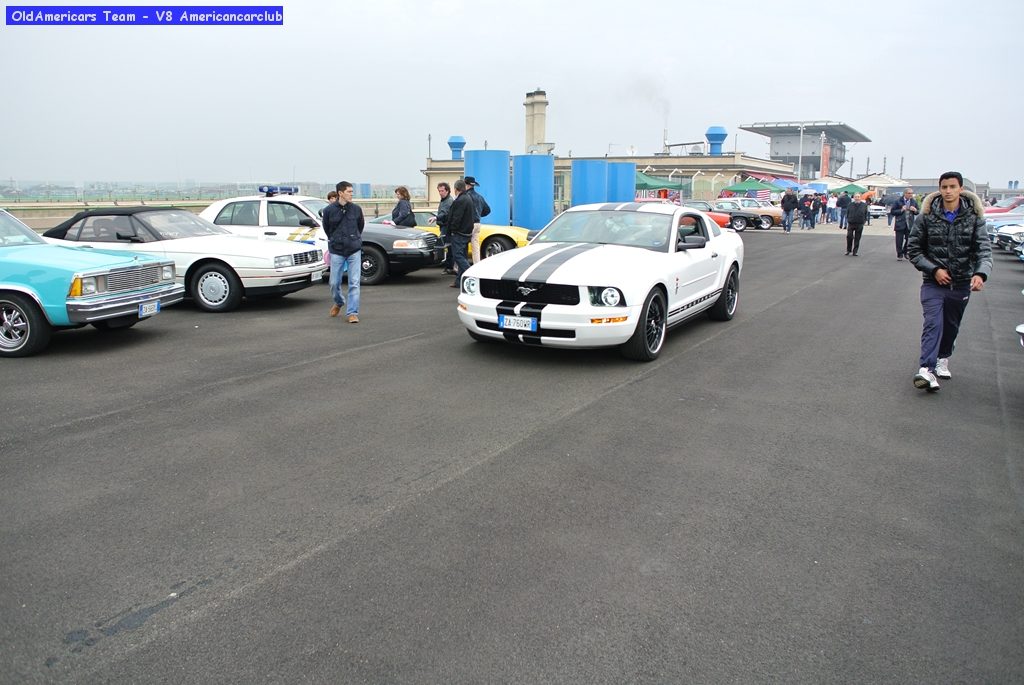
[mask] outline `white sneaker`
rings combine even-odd
[[[929,392],[935,392],[939,390],[940,386],[936,377],[927,367],[921,367],[913,379],[913,383],[916,388],[927,390]]]
[[[948,358],[938,358],[935,369],[935,375],[939,378],[946,379],[950,379],[951,375],[948,364],[949,360]]]

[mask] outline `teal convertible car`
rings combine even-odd
[[[53,330],[79,327],[90,324],[99,329],[127,328],[159,312],[162,307],[182,301],[184,294],[183,286],[175,283],[174,261],[146,255],[53,245],[4,210],[0,209],[0,357],[30,356],[47,347]]]

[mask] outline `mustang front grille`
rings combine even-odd
[[[293,260],[295,265],[302,265],[321,261],[323,257],[318,258],[316,250],[293,254]]]
[[[481,295],[486,298],[510,301],[566,305],[578,305],[580,301],[580,290],[578,286],[494,279],[481,279],[480,286]]]
[[[107,292],[116,292],[136,289],[160,283],[161,266],[154,265],[111,271],[106,276]]]

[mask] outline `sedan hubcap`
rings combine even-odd
[[[229,290],[229,285],[227,281],[221,274],[215,273],[207,273],[201,279],[199,285],[199,292],[204,301],[210,304],[214,305],[223,301],[227,298]]]

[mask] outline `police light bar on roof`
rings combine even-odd
[[[299,187],[297,186],[260,185],[258,188],[258,192],[268,196],[273,196],[279,194],[286,194],[293,195],[299,193]]]

